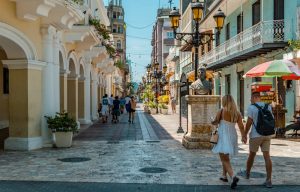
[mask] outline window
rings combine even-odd
[[[225,84],[226,82],[225,87],[226,94],[231,94],[231,93],[230,89],[231,91],[230,82],[231,80],[230,75],[225,75],[225,82],[226,80]]]
[[[259,0],[253,4],[252,7],[252,25],[254,25],[260,22],[260,0]]]
[[[113,33],[117,33],[117,25],[113,25]]]
[[[174,33],[172,32],[167,32],[167,38],[169,39],[173,39],[174,37]]]
[[[229,40],[230,38],[230,23],[227,23],[226,28],[226,40]]]
[[[274,20],[280,20],[284,19],[284,0],[274,0]]]
[[[9,94],[9,72],[8,68],[3,68],[3,94]]]
[[[120,24],[118,27],[118,33],[123,33],[123,28]]]
[[[238,34],[243,31],[243,13],[241,13],[241,14],[237,16],[237,34]]]
[[[113,18],[116,19],[117,17],[117,13],[115,12],[113,12]]]
[[[117,40],[117,49],[122,49],[121,40]]]

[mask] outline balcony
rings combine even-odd
[[[37,19],[42,18],[42,24],[49,24],[54,25],[62,29],[70,29],[74,23],[76,23],[84,19],[84,15],[81,9],[83,7],[70,0],[54,0],[50,1],[44,0],[26,1],[22,0],[10,0],[16,2],[17,14],[18,18],[27,20],[28,21],[36,21]]]
[[[194,65],[192,62],[186,65],[182,68],[182,73],[187,74],[193,71],[194,71]]]
[[[208,64],[208,69],[215,69],[220,68],[239,62],[246,60],[261,54],[264,54],[273,50],[284,48],[287,44],[287,38],[284,37],[291,32],[288,23],[281,20],[272,20],[270,21],[264,21],[257,24],[245,30],[222,44],[213,49],[209,52],[203,55],[200,59],[200,64]]]

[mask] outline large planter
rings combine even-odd
[[[148,106],[144,106],[144,112],[148,112],[149,111]]]
[[[161,110],[162,114],[167,115],[168,113],[168,109],[164,109],[162,108]]]
[[[71,147],[72,145],[73,132],[55,132],[54,134],[56,147]]]
[[[156,108],[150,108],[151,114],[157,114],[157,112]]]

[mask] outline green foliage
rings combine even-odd
[[[45,115],[46,120],[47,118],[48,128],[52,130],[52,132],[77,132],[78,130],[78,126],[76,120],[69,116],[70,115],[66,112],[64,112],[58,113],[58,111],[54,117],[46,116]]]
[[[144,103],[148,103],[145,101],[147,97],[148,102],[153,101],[154,101],[155,95],[152,89],[152,86],[151,85],[147,85],[145,89],[144,88],[144,93],[142,94],[142,98],[144,101]]]
[[[106,28],[107,27],[103,24],[101,24],[100,20],[92,17],[90,17],[89,22],[89,24],[94,26],[97,31],[99,35],[103,37],[103,39],[107,40],[110,39],[109,32]]]
[[[152,108],[156,108],[157,106],[157,105],[154,101],[150,101],[148,104],[149,107]]]
[[[116,62],[115,61],[115,66],[119,68],[120,69],[124,69],[125,68],[125,64],[120,60]]]
[[[288,40],[288,44],[289,46],[293,51],[300,50],[300,40]]]
[[[84,0],[70,0],[77,4],[82,5],[84,4]]]
[[[164,109],[168,109],[168,106],[165,104],[160,104],[163,106],[160,108]]]
[[[114,56],[116,53],[116,51],[114,47],[113,48],[110,44],[106,44],[104,45],[106,48],[106,50],[108,54],[112,57],[114,57]]]

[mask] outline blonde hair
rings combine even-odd
[[[231,118],[230,121],[233,122],[237,122],[240,115],[240,113],[237,109],[236,103],[235,102],[232,96],[230,95],[226,95],[222,97],[222,105],[223,109],[231,114]]]

